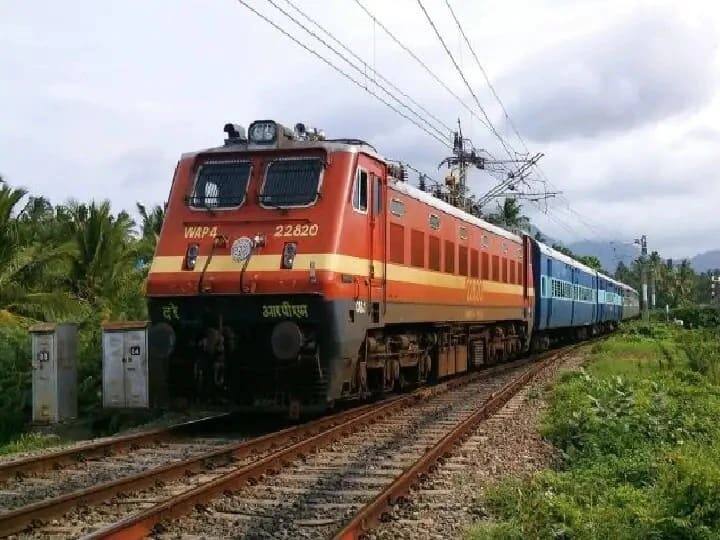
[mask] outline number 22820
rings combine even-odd
[[[320,227],[316,224],[298,224],[294,225],[290,224],[284,225],[276,225],[274,235],[276,237],[298,237],[317,236]]]

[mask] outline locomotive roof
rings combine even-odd
[[[475,225],[505,238],[518,242],[522,241],[521,237],[513,233],[479,218],[478,218],[407,183],[396,179],[393,185],[394,189],[408,196],[471,224]]]
[[[255,152],[259,153],[284,151],[322,149],[329,153],[334,152],[346,152],[355,153],[362,152],[382,162],[386,162],[385,158],[377,153],[376,149],[370,144],[364,141],[357,139],[333,139],[329,140],[299,140],[287,141],[282,147],[274,146],[265,146],[257,144],[243,143],[236,143],[183,154],[183,157],[193,157],[199,154],[218,154],[240,152]]]

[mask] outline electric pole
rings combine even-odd
[[[647,239],[646,235],[642,235],[640,239],[636,239],[634,244],[639,244],[641,247],[640,266],[641,276],[641,300],[642,318],[645,322],[649,321],[648,296],[648,283],[647,260]]]
[[[650,309],[656,309],[656,270],[654,264],[650,264]],[[652,261],[657,260],[657,252],[653,252],[653,256]]]
[[[480,208],[495,198],[506,195],[507,190],[514,190],[518,184],[526,181],[531,169],[544,154],[537,154],[531,157],[520,157],[516,159],[498,160],[491,158],[485,150],[476,150],[471,141],[463,136],[461,125],[458,119],[458,129],[454,134],[453,155],[442,160],[438,168],[447,165],[449,172],[445,179],[445,185],[448,194],[447,201],[454,206],[474,214],[479,214]],[[505,173],[505,178],[486,194],[475,201],[473,197],[468,197],[467,176],[469,166],[482,170]],[[517,193],[521,196],[526,195],[535,199],[550,198],[558,193]],[[509,166],[519,164],[518,170],[510,170]]]

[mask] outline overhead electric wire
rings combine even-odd
[[[416,1],[423,12],[428,22],[432,28],[445,51],[468,90],[474,99],[477,106],[480,110],[487,122],[487,126],[502,145],[508,155],[512,158],[518,153],[513,150],[511,151],[508,144],[496,129],[493,124],[482,105],[479,99],[469,83],[463,72],[453,55],[421,0]]]
[[[352,62],[326,41],[281,7],[273,0],[265,0],[271,5],[298,26],[318,41],[335,54],[361,75],[365,75],[362,69]],[[416,111],[410,107],[384,87],[375,82],[374,84],[391,99],[410,113],[414,115],[417,119],[426,124],[428,128],[434,131],[441,137],[448,137],[448,143],[450,140],[450,134],[444,132],[430,122]],[[290,1],[286,0],[287,3],[294,7]],[[298,8],[294,8],[297,10],[302,13]]]
[[[449,148],[453,148],[449,143],[438,136],[413,119],[359,81],[329,60],[291,34],[265,15],[261,13],[244,0],[236,0],[242,5],[263,20],[311,54],[316,57],[344,77],[371,95],[398,114],[412,123],[444,146]]]
[[[387,84],[406,99],[413,103],[417,107],[440,125],[444,127],[447,131],[452,133],[455,130],[444,122],[385,77],[373,67],[370,65],[325,27],[290,0],[283,0],[288,4],[305,19],[321,30],[343,49],[381,80]]]
[[[357,5],[361,8],[372,21],[376,24],[403,50],[409,55],[440,85],[451,95],[474,117],[484,125],[489,128],[485,120],[476,114],[474,110],[464,102],[464,100],[453,91],[438,75],[433,72],[425,62],[421,59],[407,46],[398,39],[382,22],[378,20],[376,16],[370,12],[360,0],[354,0]]]
[[[444,0],[447,6],[463,39],[475,61],[492,93],[502,110],[505,118],[522,145],[526,153],[530,153],[527,145],[515,125],[512,121],[502,101],[491,82],[487,73],[481,63],[465,32],[450,3],[449,0]]]
[[[467,35],[464,30],[449,0],[444,0],[447,7],[457,27],[459,32],[465,43],[492,94],[500,107],[508,124],[521,144],[525,152],[529,154],[529,148],[514,122],[512,120],[503,102],[491,81]],[[598,227],[586,221],[584,217],[570,206],[570,201],[560,192],[559,200],[564,200],[567,211],[575,215],[575,219],[581,223],[594,234],[601,233]],[[539,164],[535,164],[534,166],[542,180],[557,191],[561,191],[553,185],[542,168]],[[609,228],[603,227],[606,232],[611,232]]]

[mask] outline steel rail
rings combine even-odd
[[[36,522],[61,515],[65,512],[78,506],[103,502],[116,494],[144,489],[153,486],[159,481],[172,480],[194,472],[206,469],[208,462],[222,458],[241,459],[254,453],[271,450],[284,443],[288,444],[299,438],[310,436],[334,426],[375,407],[375,403],[344,411],[334,415],[244,441],[234,443],[204,452],[193,457],[102,483],[93,486],[40,501],[0,514],[0,536],[6,536],[23,530]],[[382,403],[391,404],[399,398],[394,397]]]
[[[534,377],[554,361],[575,347],[574,346],[542,355],[539,362],[492,394],[487,400],[468,417],[458,424],[388,486],[357,513],[353,519],[334,536],[334,540],[356,540],[380,522],[384,513],[397,501],[408,494],[411,487],[419,482],[423,475],[427,475],[434,467],[438,461],[451,452],[452,448],[462,442],[466,436],[473,432],[480,423],[494,414]]]
[[[197,506],[204,504],[224,493],[238,489],[243,486],[258,480],[262,475],[275,474],[290,462],[338,440],[359,429],[403,408],[419,398],[415,395],[408,395],[391,401],[378,407],[374,407],[360,415],[260,459],[182,493],[150,508],[83,537],[84,540],[95,539],[130,539],[143,538],[150,534],[158,523],[189,513]]]
[[[253,463],[246,465],[177,495],[129,517],[83,536],[83,540],[112,539],[120,539],[124,540],[144,538],[152,533],[156,525],[166,520],[179,517],[190,512],[199,505],[204,504],[222,494],[236,490],[267,474],[274,474],[294,460],[340,439],[355,431],[413,403],[492,375],[498,373],[504,372],[532,361],[531,357],[473,373],[430,387],[423,387],[409,394],[398,396],[377,404],[364,406],[361,413],[329,429],[269,455]]]
[[[62,467],[90,457],[104,456],[109,454],[132,450],[145,445],[155,444],[172,439],[178,436],[184,431],[194,429],[203,424],[228,416],[228,412],[218,415],[206,417],[170,426],[106,439],[38,455],[30,456],[16,460],[0,463],[0,480],[4,480],[16,475],[57,469]]]

